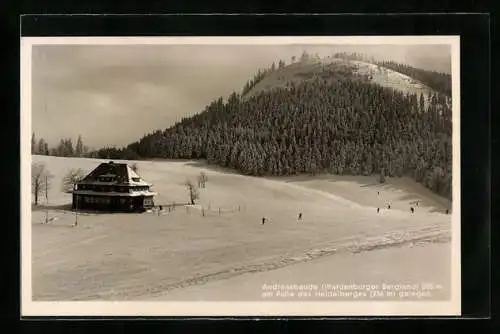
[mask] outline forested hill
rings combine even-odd
[[[407,175],[441,195],[451,198],[451,164],[452,142],[451,111],[441,95],[423,96],[412,95],[374,84],[365,76],[357,76],[345,68],[340,68],[336,73],[331,68],[297,84],[292,82],[285,87],[277,87],[244,99],[233,93],[226,102],[220,98],[211,103],[202,113],[186,119],[167,129],[149,134],[122,150],[104,149],[98,154],[105,158],[161,158],[206,159],[209,163],[235,169],[246,175],[284,175],[326,172],[337,174],[361,175],[380,174],[393,177]]]

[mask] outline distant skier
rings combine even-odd
[[[391,207],[390,203],[389,205],[388,203],[388,209],[392,208]]]
[[[298,218],[298,220],[302,220],[302,213],[299,213]]]
[[[262,225],[264,225],[266,221],[266,218],[264,217],[262,217]]]
[[[381,193],[378,191],[377,194],[378,195]]]
[[[446,214],[449,214],[449,210],[447,208],[446,210]]]
[[[381,208],[377,208],[377,213],[379,213],[380,209]]]
[[[414,208],[412,207],[411,206],[410,210],[413,215],[414,212]]]

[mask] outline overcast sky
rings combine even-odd
[[[300,56],[303,50],[323,56],[342,51],[364,53],[379,58],[390,59],[417,67],[451,73],[450,47],[445,45],[409,46],[382,45],[372,46],[350,46],[250,45],[112,45],[34,45],[32,57],[32,127],[37,137],[46,139],[51,146],[56,145],[61,137],[72,137],[75,143],[77,135],[81,134],[85,145],[96,148],[111,144],[120,147],[138,139],[146,133],[172,125],[182,117],[200,112],[209,103],[220,96],[226,96],[233,91],[239,92],[249,77],[259,68],[264,68],[281,59],[289,63],[292,56]]]

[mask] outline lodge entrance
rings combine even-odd
[[[144,210],[143,205],[143,197],[139,196],[135,197],[117,197],[112,199],[114,199],[111,204],[113,212],[114,211],[124,211],[139,212]]]

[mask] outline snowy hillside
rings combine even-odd
[[[381,85],[383,87],[395,89],[407,93],[427,96],[435,92],[420,82],[411,78],[408,76],[387,68],[366,62],[353,60],[346,60],[330,57],[326,57],[321,59],[312,59],[305,61],[292,64],[269,74],[250,91],[246,96],[249,97],[256,95],[264,91],[279,87],[285,87],[292,82],[297,83],[320,75],[325,71],[342,68],[352,68],[356,74],[369,76],[371,82]]]
[[[396,246],[427,246],[439,242],[445,251],[424,253],[435,266],[446,268],[450,262],[451,215],[444,214],[445,204],[423,187],[408,187],[405,182],[393,182],[390,178],[384,187],[377,184],[375,177],[353,178],[337,177],[322,181],[319,188],[317,180],[304,178],[278,178],[272,179],[243,176],[209,168],[199,162],[181,161],[137,161],[138,173],[158,191],[157,204],[185,203],[189,197],[184,184],[187,178],[195,179],[203,171],[209,176],[206,188],[200,190],[200,201],[196,207],[179,206],[172,212],[133,214],[109,214],[79,213],[77,227],[72,227],[76,216],[64,206],[71,202],[71,195],[61,192],[61,179],[72,167],[91,171],[101,160],[33,156],[34,162],[44,162],[53,175],[48,204],[43,202],[32,210],[33,295],[35,300],[132,300],[169,299],[170,291],[179,300],[183,299],[182,288],[199,287],[210,282],[245,280],[245,284],[262,285],[262,274],[280,277],[280,272],[309,262],[334,260],[343,266],[350,266],[348,259],[357,255],[373,253]],[[376,257],[378,271],[400,272],[401,277],[411,279],[403,266],[392,261],[390,256]],[[427,278],[447,285],[449,278],[436,271]],[[326,269],[317,279],[323,281],[335,280],[338,274]],[[413,262],[414,272],[429,272],[429,263]],[[367,270],[358,280],[370,281],[379,277]],[[356,267],[373,260],[356,257],[352,262]],[[416,199],[421,201],[414,215],[408,209]],[[43,224],[47,212],[50,222]],[[299,212],[303,215],[301,222],[297,219]],[[266,224],[262,225],[262,216],[267,218]]]
[[[432,89],[406,75],[400,73],[380,66],[365,62],[359,61],[352,61],[356,66],[358,74],[370,76],[371,81],[384,87],[395,89],[410,94],[415,94],[418,96],[422,95],[427,96],[435,92]]]

